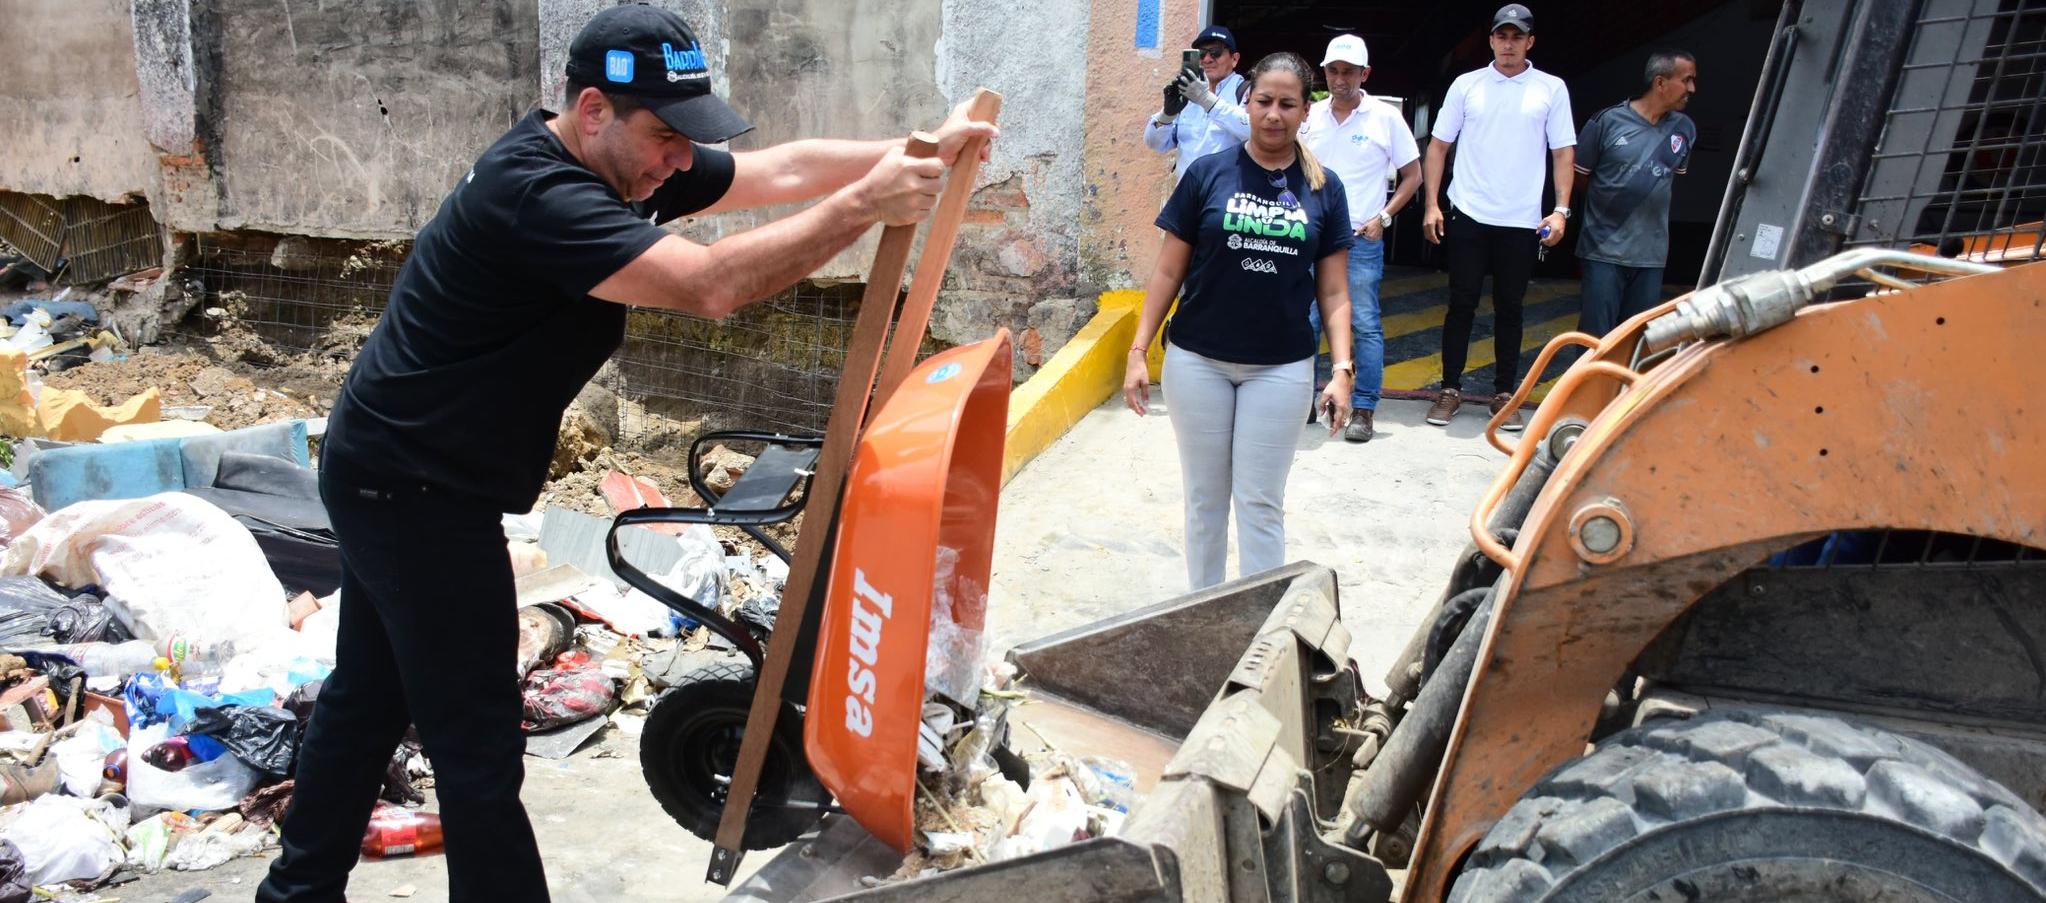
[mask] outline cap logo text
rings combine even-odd
[[[661,44],[665,66],[672,78],[677,72],[692,73],[703,71],[706,67],[703,54],[698,45],[692,43],[686,50],[676,50],[668,43]]]
[[[628,51],[615,49],[605,52],[605,76],[608,81],[615,83],[630,83],[634,80],[635,60],[633,54]]]

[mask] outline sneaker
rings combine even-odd
[[[1369,442],[1374,436],[1373,417],[1374,411],[1361,409],[1353,411],[1351,420],[1344,432],[1344,437],[1348,442],[1358,443]]]
[[[1461,405],[1461,392],[1456,389],[1442,389],[1426,417],[1426,422],[1433,425],[1446,426]]]
[[[1516,407],[1504,420],[1498,428],[1507,432],[1517,432],[1522,431],[1524,424],[1521,411]],[[1511,399],[1510,394],[1498,394],[1493,397],[1489,406],[1490,412],[1495,416],[1504,408]]]

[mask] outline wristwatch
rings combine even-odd
[[[1377,214],[1382,226],[1388,228],[1393,224],[1393,216],[1383,209]]]
[[[1331,371],[1337,371],[1346,372],[1354,377],[1355,373],[1355,365],[1354,361],[1343,361],[1341,362],[1332,364]]]
[[[1558,206],[1551,212],[1560,215],[1567,220],[1571,217],[1572,212],[1570,208],[1562,206]]]

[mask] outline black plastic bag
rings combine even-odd
[[[324,684],[324,679],[315,679],[299,686],[281,703],[282,707],[294,715],[302,727],[309,722],[318,697]]]
[[[82,592],[51,612],[49,618],[49,633],[60,643],[67,644],[96,642],[121,643],[136,639],[97,595]]]
[[[27,903],[32,897],[24,854],[10,841],[0,838],[0,903]]]
[[[7,576],[0,578],[0,643],[22,643],[51,635],[51,617],[53,612],[68,605],[71,600],[33,576]]]
[[[213,708],[200,709],[186,727],[184,734],[208,736],[219,741],[243,763],[271,778],[291,777],[300,739],[300,729],[297,717],[285,709],[273,706],[256,707],[252,706],[225,705]]]

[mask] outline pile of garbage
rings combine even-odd
[[[300,424],[258,427],[214,437],[167,439],[162,453],[211,466],[210,485],[173,487],[138,498],[101,498],[107,486],[70,477],[48,457],[28,484],[0,487],[0,902],[104,888],[159,869],[205,869],[270,848],[290,799],[299,743],[333,663],[339,613],[338,548],[319,502]],[[563,508],[506,518],[507,550],[516,574],[527,753],[556,760],[573,755],[608,724],[636,736],[664,675],[643,663],[709,642],[707,630],[615,580],[603,558],[608,519]],[[746,621],[772,623],[788,568],[772,555],[730,547],[702,526],[623,531],[631,553],[664,583]],[[434,773],[414,732],[391,752],[380,806],[363,845],[367,856],[431,852],[439,845],[438,820],[422,810]],[[16,442],[16,457],[94,454],[103,446]]]
[[[936,552],[931,632],[925,671],[925,702],[919,727],[918,782],[914,805],[915,847],[895,872],[877,884],[926,877],[954,869],[1014,859],[1075,842],[1115,834],[1138,799],[1132,767],[1125,762],[1101,757],[1074,757],[1040,738],[1027,757],[1013,752],[1010,717],[1013,708],[1029,702],[1012,663],[985,664],[984,621],[988,589],[959,570],[960,552],[941,545]]]

